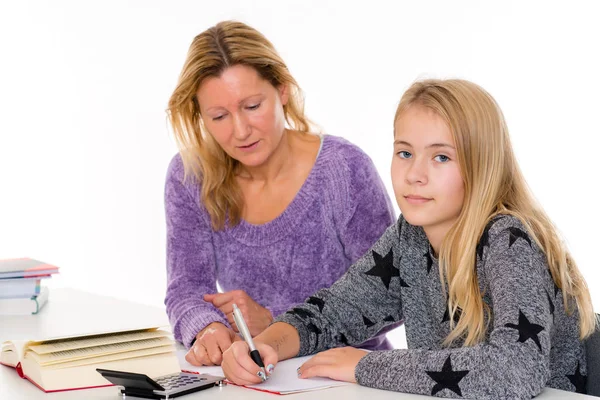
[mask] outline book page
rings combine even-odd
[[[28,348],[38,354],[45,354],[54,352],[65,351],[89,347],[93,347],[112,344],[166,336],[172,336],[169,332],[154,329],[152,330],[133,331],[124,333],[99,335],[76,338],[33,343]]]
[[[260,384],[243,386],[245,387],[282,394],[289,394],[307,391],[318,390],[339,386],[348,385],[352,383],[337,381],[320,377],[304,379],[298,378],[296,371],[300,366],[313,356],[305,356],[282,361],[277,364],[274,371],[267,381]],[[224,376],[221,367],[201,367],[193,366],[185,360],[185,355],[188,350],[178,350],[177,354],[182,371],[186,371],[210,374]]]
[[[43,366],[70,361],[80,360],[105,355],[123,353],[135,350],[139,350],[175,344],[169,337],[158,337],[127,342],[80,348],[55,352],[42,354],[38,354],[34,352],[27,352],[39,364]]]
[[[69,368],[87,365],[104,363],[112,361],[131,359],[151,355],[166,353],[174,353],[175,349],[173,345],[167,345],[165,346],[155,347],[147,349],[135,350],[127,352],[100,356],[80,360],[76,360],[53,364],[40,367],[45,370]],[[24,357],[29,358],[31,353],[29,353]]]
[[[22,340],[20,341],[7,341],[2,343],[0,351],[0,362],[8,365],[15,366],[22,360],[24,355],[25,349],[30,342]]]

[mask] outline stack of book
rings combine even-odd
[[[49,278],[54,274],[58,273],[58,267],[43,262],[28,258],[0,260],[0,315],[22,315],[37,314],[47,302],[49,293],[48,288],[42,285],[42,280]]]

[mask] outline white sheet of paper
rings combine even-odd
[[[306,391],[317,390],[346,385],[351,383],[332,380],[327,378],[317,378],[301,379],[297,377],[296,369],[313,356],[306,356],[282,361],[277,364],[273,373],[268,380],[260,384],[247,386],[247,387],[284,394],[288,394]],[[178,350],[177,354],[180,364],[182,370],[208,374],[224,376],[221,367],[215,366],[205,366],[199,367],[189,364],[185,359],[186,350]]]

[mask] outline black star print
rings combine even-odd
[[[440,391],[444,389],[448,389],[452,391],[457,395],[462,397],[462,393],[458,383],[471,371],[467,370],[457,371],[452,371],[451,358],[449,355],[443,366],[441,371],[425,371],[436,383],[432,389],[431,395],[433,396]]]
[[[516,329],[519,331],[519,337],[518,342],[524,343],[529,339],[533,340],[541,351],[542,350],[538,335],[538,334],[545,329],[540,325],[530,323],[526,317],[520,309],[519,312],[519,321],[518,325],[512,324],[505,324],[505,327]]]
[[[380,277],[383,283],[389,291],[390,280],[395,276],[399,277],[399,270],[393,266],[393,252],[391,248],[390,248],[389,252],[383,257],[374,251],[372,251],[373,259],[376,265],[364,274]]]
[[[319,336],[322,332],[318,327],[311,322],[310,321],[307,325],[307,329],[312,332],[315,333],[315,346],[318,347],[319,340]]]
[[[406,288],[410,287],[401,277],[400,280],[400,286],[403,287],[408,287]]]
[[[343,344],[347,346],[349,345],[346,336],[342,333],[340,333],[338,337],[338,341]]]
[[[385,317],[384,320],[384,321],[389,322],[393,322],[396,320],[392,317],[394,316],[389,315]]]
[[[556,296],[560,290],[560,289],[554,280],[553,279],[554,288],[555,298]]]
[[[427,263],[427,272],[429,275],[432,265],[433,265],[433,261],[430,255],[430,252],[428,251],[423,255],[426,257]]]
[[[318,327],[311,322],[308,324],[307,325],[307,329],[312,332],[316,334],[317,335],[321,334],[322,332]]]
[[[375,323],[373,322],[365,316],[363,314],[363,323],[367,326],[365,327],[369,328],[375,325]]]
[[[519,237],[527,241],[530,247],[531,247],[531,241],[529,237],[526,232],[525,232],[519,228],[511,227],[507,230],[509,230],[509,249]]]
[[[301,319],[312,318],[314,317],[314,315],[311,311],[300,308],[295,308],[287,312],[289,314],[296,315],[300,317]]]
[[[321,313],[325,304],[325,303],[322,299],[312,296],[307,300],[307,303],[315,305],[318,307]]]
[[[485,246],[489,246],[489,231],[493,225],[498,219],[502,218],[502,215],[498,215],[488,222],[488,223],[484,229],[482,235],[476,248],[476,252],[479,257],[479,259],[483,259],[483,254],[484,248]]]
[[[580,371],[580,365],[578,361],[575,373],[572,375],[566,375],[566,376],[575,387],[576,388],[576,392],[579,393],[585,394],[587,393],[586,386],[587,377],[586,376],[581,374]]]
[[[475,251],[476,251],[478,256],[480,260],[483,260],[483,248],[490,245],[490,229],[492,225],[488,223],[483,232],[481,235],[481,239],[479,239],[479,243],[477,243],[477,247]]]

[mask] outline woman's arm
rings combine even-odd
[[[216,293],[216,263],[211,234],[212,230],[207,213],[203,213],[186,186],[182,183],[183,177],[183,167],[180,157],[176,156],[170,163],[165,186],[165,206],[167,230],[167,277],[168,281],[165,303],[175,337],[189,348],[199,332],[213,322],[219,322],[228,327],[227,319],[218,309],[203,299],[203,294]]]

